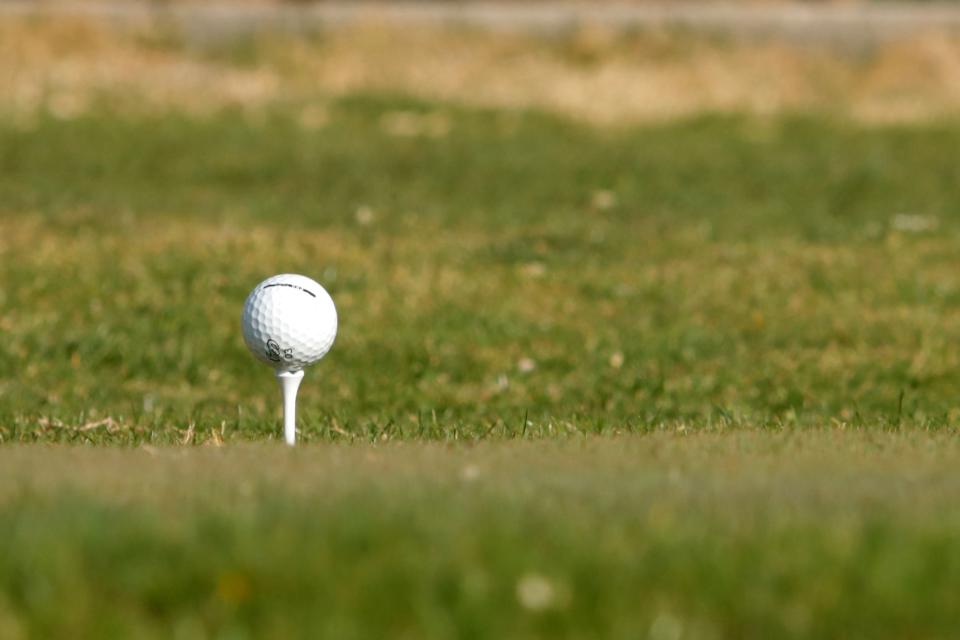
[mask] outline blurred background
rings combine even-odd
[[[0,5],[3,18],[4,101],[9,109],[29,110],[45,99],[65,112],[78,108],[98,92],[113,92],[160,106],[213,107],[234,104],[254,109],[276,101],[368,90],[393,91],[484,106],[536,107],[595,122],[624,123],[717,111],[743,110],[761,114],[812,109],[843,113],[871,122],[935,117],[950,113],[958,100],[957,35],[960,31],[960,11],[952,3],[825,2],[588,2],[277,2],[238,0],[215,3],[4,0]],[[190,96],[203,86],[206,97]]]

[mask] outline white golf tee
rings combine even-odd
[[[303,370],[296,371],[277,371],[276,376],[280,385],[283,397],[283,411],[284,433],[285,440],[287,444],[293,446],[296,441],[296,401],[298,389],[303,378],[304,374]]]

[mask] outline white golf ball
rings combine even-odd
[[[242,316],[243,337],[254,356],[279,370],[297,371],[320,360],[330,349],[336,336],[338,322],[336,309],[332,298],[320,284],[305,276],[293,274],[282,274],[268,278],[255,287],[245,301]]]

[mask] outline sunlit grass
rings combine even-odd
[[[278,395],[268,371],[244,352],[237,322],[246,291],[268,274],[304,271],[327,285],[341,310],[341,333],[330,357],[309,374],[301,396],[306,439],[453,438],[644,431],[681,424],[691,427],[823,425],[951,427],[956,419],[958,304],[956,201],[950,160],[957,133],[954,127],[870,129],[812,120],[711,119],[609,134],[533,114],[466,111],[444,105],[364,98],[335,103],[322,130],[306,130],[284,111],[255,123],[230,112],[212,120],[96,116],[67,122],[45,119],[34,130],[0,129],[3,258],[3,366],[9,373],[0,392],[0,434],[5,440],[184,441],[193,424],[191,440],[260,438],[274,431]],[[443,114],[444,132],[408,131],[433,114]]]
[[[124,30],[104,21],[57,16],[0,20],[0,112],[28,123],[45,108],[64,119],[97,110],[102,101],[129,113],[161,113],[171,109],[205,117],[227,107],[254,113],[296,101],[322,101],[363,92],[397,93],[479,107],[510,109],[533,108],[604,126],[669,121],[706,114],[749,113],[760,117],[801,112],[840,116],[864,123],[925,122],[954,116],[960,103],[960,39],[947,28],[869,43],[855,37],[844,46],[828,37],[822,43],[793,43],[772,38],[747,38],[673,29],[623,30],[588,24],[548,36],[456,27],[440,28],[378,20],[372,11],[369,21],[342,28],[300,33],[232,33],[227,24],[175,25],[158,13]],[[308,109],[305,120],[317,122],[316,109]]]
[[[950,598],[960,582],[955,538],[960,305],[956,122],[874,128],[823,117],[710,116],[656,125],[595,128],[536,111],[485,109],[391,95],[363,94],[238,106],[220,101],[201,111],[158,103],[140,111],[102,99],[74,112],[43,104],[0,124],[0,540],[0,637],[667,638],[949,637],[958,625]],[[279,393],[270,371],[247,354],[240,336],[239,311],[247,291],[267,275],[287,271],[307,273],[327,286],[340,309],[340,334],[329,357],[308,372],[300,396],[301,449],[279,446]]]

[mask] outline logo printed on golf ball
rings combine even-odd
[[[293,358],[293,349],[283,349],[273,340],[268,340],[267,342],[265,351],[267,358],[273,362],[280,362],[284,359],[289,360]]]
[[[337,313],[332,299],[322,286],[304,275],[283,274],[269,278],[258,285],[247,298],[243,308],[242,321],[245,342],[254,356],[280,370],[297,371],[321,359],[331,348],[337,332]]]

